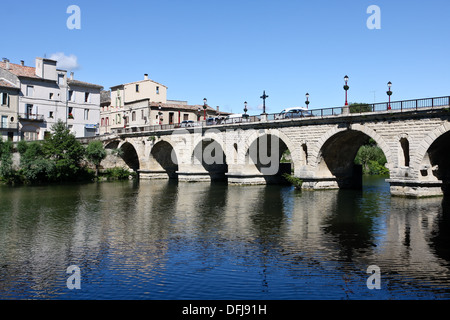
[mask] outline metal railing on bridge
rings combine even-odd
[[[388,102],[369,104],[355,104],[347,106],[317,109],[301,110],[299,112],[287,114],[277,113],[262,115],[243,115],[239,117],[232,118],[220,117],[211,118],[204,121],[193,122],[177,124],[166,124],[147,126],[131,127],[118,129],[114,129],[113,133],[121,134],[126,133],[155,132],[154,131],[172,130],[180,128],[187,128],[206,127],[218,125],[233,125],[237,124],[261,122],[265,118],[266,121],[280,121],[290,119],[305,119],[331,117],[356,114],[373,113],[405,112],[423,109],[434,109],[446,107],[450,107],[450,95],[443,97],[439,97],[420,99]]]

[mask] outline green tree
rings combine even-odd
[[[80,171],[80,163],[84,156],[85,149],[82,145],[70,131],[60,119],[51,128],[52,132],[43,144],[43,150],[45,158],[52,160],[55,167],[55,181],[60,181],[77,180],[77,175]]]
[[[34,142],[27,142],[20,145],[18,143],[18,150],[21,156],[21,167],[24,178],[27,182],[32,183],[36,183],[51,182],[56,181],[56,170],[54,162],[50,159],[46,157],[44,150],[43,143],[36,141]]]
[[[351,103],[349,106],[350,113],[356,113],[367,112],[371,112],[372,110],[372,106],[366,103]]]
[[[102,160],[105,159],[107,154],[102,142],[97,140],[94,140],[89,143],[86,149],[85,154],[87,159],[95,165],[96,169],[96,176],[98,176],[99,167]]]
[[[355,163],[363,166],[363,174],[381,175],[385,175],[389,173],[389,170],[384,166],[387,162],[386,158],[382,150],[377,145],[372,138],[368,143],[360,147],[357,154],[355,158]]]

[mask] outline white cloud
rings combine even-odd
[[[74,55],[72,54],[68,56],[66,55],[62,52],[58,52],[50,55],[49,59],[58,61],[57,62],[57,68],[62,69],[70,71],[76,70],[80,68],[80,66],[78,63],[78,58]]]

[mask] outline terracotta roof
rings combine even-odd
[[[8,81],[4,80],[5,79],[0,79],[0,87],[4,87],[9,88],[19,89],[18,87]]]
[[[151,107],[158,107],[160,106],[165,109],[171,109],[180,110],[193,111],[197,112],[200,107],[202,113],[203,111],[203,105],[192,105],[180,104],[166,103],[150,102],[149,105]],[[218,113],[216,109],[209,106],[207,106],[207,113],[211,114],[212,113],[216,114],[219,113],[223,115],[227,115],[231,113],[220,111],[220,109]]]
[[[33,67],[24,66],[16,64],[10,62],[9,65],[10,65],[10,69],[8,71],[16,75],[16,76],[23,77],[33,78],[42,79],[36,75],[35,68]],[[6,70],[6,63],[2,61],[0,61],[0,67]]]

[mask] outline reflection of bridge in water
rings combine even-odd
[[[178,128],[172,125],[136,128],[126,128],[115,134],[99,137],[108,149],[119,148],[123,150],[123,160],[130,168],[139,172],[141,178],[175,178],[181,181],[207,181],[225,178],[229,183],[246,184],[262,184],[276,182],[282,173],[291,171],[304,181],[303,188],[310,189],[361,188],[361,171],[353,162],[360,147],[370,139],[374,140],[385,154],[390,175],[389,181],[392,195],[417,197],[441,195],[448,189],[450,173],[450,145],[450,97],[441,97],[361,106],[310,110],[307,116],[289,119],[276,119],[275,115],[252,116],[240,119],[238,123],[208,126],[204,122],[200,127]],[[288,149],[291,155],[291,166],[280,163],[281,156]],[[106,168],[116,161],[110,158],[102,164]]]
[[[5,204],[9,212],[11,228],[6,228],[2,238],[29,243],[31,248],[23,259],[30,281],[38,282],[44,274],[48,280],[54,278],[68,265],[74,262],[74,257],[86,259],[87,264],[132,270],[151,275],[167,270],[178,250],[194,247],[198,249],[191,258],[207,270],[226,267],[230,255],[238,263],[251,265],[262,273],[269,264],[269,273],[281,270],[297,281],[314,276],[304,271],[319,270],[314,274],[323,274],[326,285],[326,271],[364,277],[367,266],[375,264],[381,267],[383,286],[396,277],[422,281],[426,285],[449,287],[448,266],[450,262],[448,243],[450,231],[448,201],[437,198],[410,200],[396,197],[386,200],[387,190],[364,196],[349,190],[331,190],[327,192],[296,192],[292,189],[258,185],[248,186],[235,186],[223,184],[197,183],[192,184],[167,181],[142,181],[138,184],[128,183],[105,183],[70,187],[71,196],[54,211],[61,210],[61,214],[49,214],[48,203],[40,203],[25,215],[33,217],[28,226],[33,228],[24,241],[21,235],[25,201],[33,202],[48,190],[23,191],[22,198],[17,197]],[[21,247],[6,241],[7,257],[22,255]],[[4,278],[5,289],[13,284],[21,269],[17,268]],[[268,276],[267,286],[274,285]],[[189,275],[201,277],[203,272]]]

